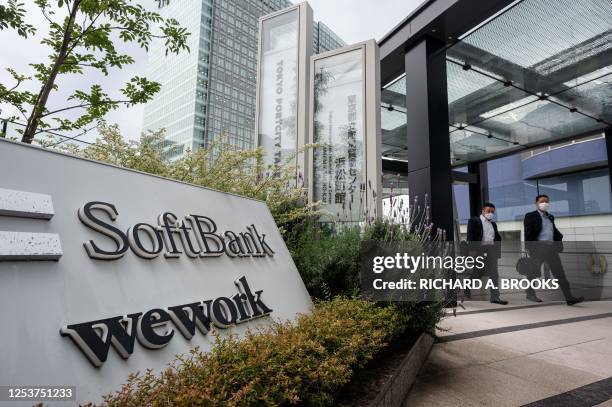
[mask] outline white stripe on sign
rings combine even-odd
[[[7,261],[50,260],[57,260],[63,255],[59,235],[52,233],[35,233],[7,231],[0,231],[0,261]]]
[[[0,215],[7,216],[22,217],[40,219],[50,219],[55,215],[51,196],[50,195],[21,191],[5,189],[0,189]]]

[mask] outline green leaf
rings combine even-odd
[[[156,12],[146,10],[137,0],[56,0],[32,0],[48,20],[44,31],[48,33],[39,42],[49,50],[47,58],[36,58],[30,65],[34,71],[33,78],[39,82],[40,88],[37,92],[19,91],[10,84],[0,84],[0,102],[12,104],[22,115],[32,117],[33,127],[49,128],[48,121],[53,121],[59,130],[78,130],[102,118],[111,110],[121,105],[131,105],[148,102],[162,85],[142,77],[134,77],[121,89],[104,89],[96,83],[87,90],[79,89],[53,112],[49,112],[45,106],[50,94],[58,89],[57,78],[61,76],[68,78],[72,75],[89,75],[93,70],[109,76],[113,69],[121,69],[136,62],[131,55],[117,52],[117,41],[133,43],[147,50],[154,39],[163,43],[169,52],[189,51],[187,40],[190,34],[174,20],[166,19]],[[20,36],[28,37],[36,32],[36,28],[26,22],[27,13],[24,4],[18,0],[6,0],[0,7],[0,29],[15,29]],[[25,80],[26,76],[14,74],[13,78],[19,87]],[[119,91],[123,96],[121,100],[108,96]],[[80,109],[80,115],[74,120],[73,109]],[[50,16],[63,16],[61,20],[53,21]],[[28,133],[26,140],[33,134]],[[72,12],[66,13],[66,7]]]

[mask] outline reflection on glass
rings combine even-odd
[[[461,224],[466,224],[470,217],[469,185],[465,184],[453,184],[453,192],[457,209],[457,213],[458,219]]]
[[[387,220],[393,223],[402,224],[406,224],[409,222],[410,210],[408,179],[406,175],[390,173],[383,173],[382,178],[383,184],[382,193],[382,209],[383,219]]]
[[[505,135],[511,140],[516,140],[524,144],[531,144],[536,142],[549,141],[578,134],[582,132],[593,131],[601,128],[601,124],[590,118],[578,113],[572,113],[566,108],[545,100],[527,104],[503,114],[490,118],[478,124],[494,132]]]
[[[555,177],[545,178],[537,181],[540,193],[544,193],[550,196],[552,204],[551,210],[558,216],[586,215],[590,214],[611,213],[609,173],[606,169],[602,169]]]
[[[524,180],[523,165],[520,153],[511,156],[489,161],[487,164],[489,201],[493,202],[496,206],[496,216],[498,221],[522,221],[526,213],[534,210],[534,198],[538,194],[537,185],[537,181]]]
[[[465,43],[524,68],[531,68],[541,74],[547,75],[587,56],[579,47],[598,37],[610,30],[612,6],[609,0],[590,0],[586,1],[564,0],[524,0],[501,15],[494,18],[485,25],[461,40]]]
[[[337,221],[360,221],[363,217],[364,198],[362,194],[364,174],[364,164],[363,81],[362,49],[358,49],[315,61],[314,106],[314,143],[318,145],[314,150],[313,191],[314,201],[321,202],[324,209],[331,213]]]
[[[477,161],[489,158],[493,155],[502,153],[525,146],[551,142],[578,134],[597,131],[602,128],[602,124],[589,117],[547,100],[537,100],[497,115],[491,116],[473,125],[466,126],[460,123],[454,124],[450,131],[451,151],[454,159],[461,159],[452,163],[456,165],[471,161]]]
[[[262,33],[260,79],[259,132],[260,144],[265,152],[264,164],[278,166],[290,158],[295,158],[297,147],[296,133],[297,83],[298,22],[298,9],[264,20],[262,24]]]
[[[501,221],[521,221],[526,213],[533,210],[534,199],[537,194],[548,194],[551,200],[551,211],[556,217],[603,214],[612,212],[609,176],[607,169],[582,171],[582,172],[532,180],[524,180],[522,172],[520,154],[488,162],[489,183],[489,198],[497,207],[497,218]]]
[[[521,147],[548,143],[563,138],[594,132],[609,126],[612,121],[612,67],[609,56],[612,46],[612,2],[608,0],[577,1],[573,0],[524,0],[515,2],[504,11],[493,16],[473,30],[460,37],[459,41],[447,50],[447,71],[449,123],[457,129],[475,125],[487,131],[483,134],[509,142],[506,148],[488,148],[486,137],[460,138],[459,143],[450,145],[455,157],[453,165],[460,165],[463,159],[478,161],[489,158],[493,154],[506,153],[519,143]]]
[[[407,131],[406,126],[407,122],[406,111],[406,80],[405,75],[382,87],[381,98],[381,116],[382,156],[388,158],[403,160],[407,160]]]
[[[554,98],[564,105],[577,108],[579,111],[601,120],[612,123],[612,103],[609,102],[612,100],[612,67],[608,67],[609,73],[603,76],[592,77],[586,82],[574,87],[562,91],[554,95]],[[583,78],[578,79],[583,80],[588,77]],[[606,124],[601,124],[602,128]],[[612,42],[612,33],[611,35],[611,44]],[[601,70],[597,72],[602,72],[605,70]]]

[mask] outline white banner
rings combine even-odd
[[[365,190],[363,183],[365,170],[364,161],[363,60],[363,49],[358,49],[314,61],[314,143],[319,146],[314,149],[313,183],[313,197],[315,202],[320,202],[325,210],[331,213],[335,220],[358,222],[364,218],[365,202],[363,194]]]
[[[265,149],[265,164],[278,166],[286,162],[289,157],[295,157],[297,149],[297,124],[296,120],[298,97],[297,91],[298,83],[297,75],[298,69],[299,10],[297,8],[262,21],[260,67],[259,96],[259,130],[258,128],[260,145]]]

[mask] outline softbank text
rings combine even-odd
[[[164,212],[157,217],[157,225],[152,225],[148,223],[137,223],[130,227],[124,232],[112,224],[102,219],[96,211],[105,213],[113,223],[119,215],[117,208],[111,203],[93,201],[87,203],[78,210],[79,218],[83,224],[113,240],[116,246],[115,250],[106,250],[102,248],[92,240],[85,242],[84,246],[90,258],[105,260],[114,260],[123,257],[130,248],[138,256],[145,259],[154,259],[164,252],[164,258],[179,258],[183,253],[190,258],[207,257],[216,257],[225,254],[231,257],[272,257],[275,253],[265,240],[266,235],[259,232],[254,225],[247,226],[246,231],[237,233],[229,230],[222,233],[218,231],[217,225],[210,217],[192,214],[186,216],[181,220],[171,212]]]

